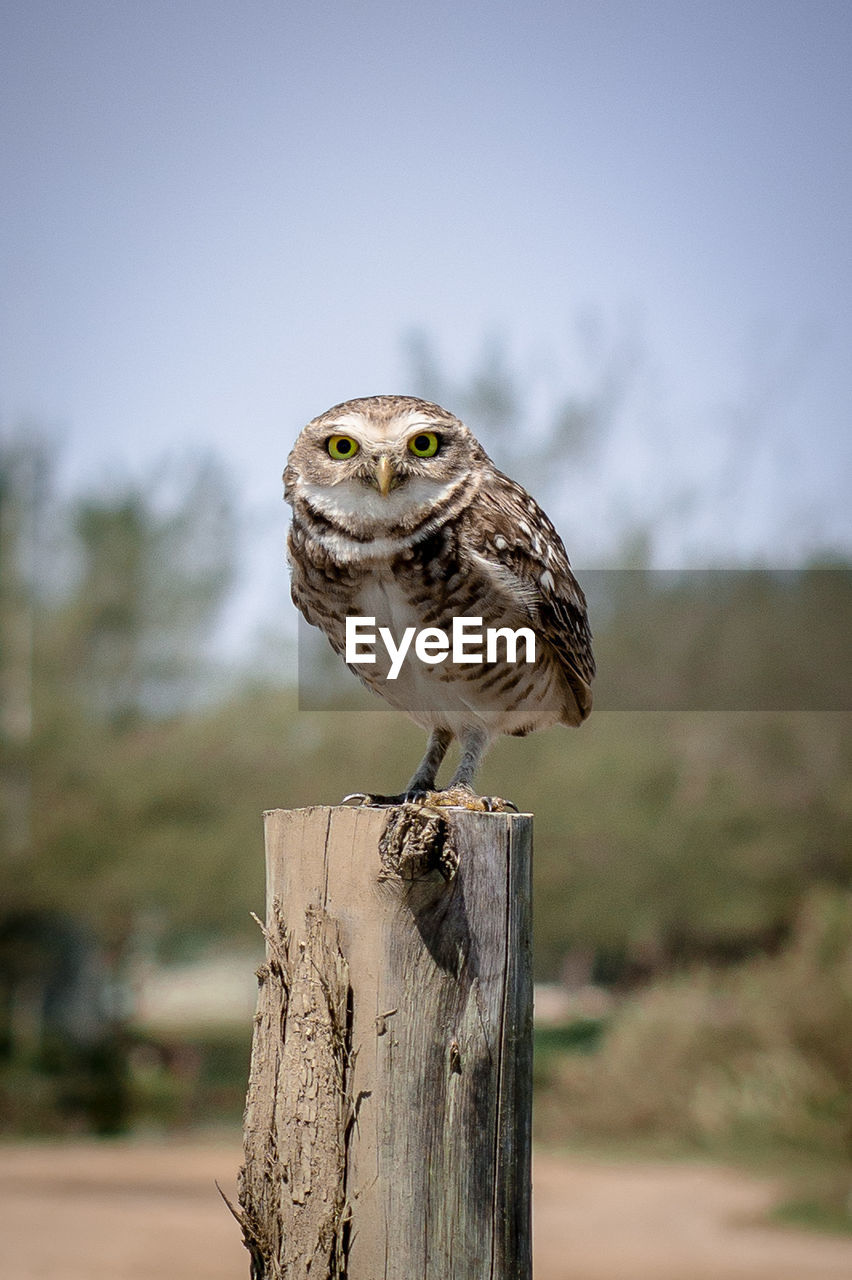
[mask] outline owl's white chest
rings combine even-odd
[[[367,682],[373,685],[393,705],[406,712],[425,727],[448,723],[447,717],[452,710],[453,698],[440,695],[448,688],[432,667],[419,661],[410,648],[395,680],[388,680],[392,657],[380,636],[379,628],[387,628],[398,645],[409,628],[422,629],[425,621],[390,572],[373,574],[360,590],[355,600],[359,616],[374,619],[374,630],[377,638],[374,646],[375,662],[358,666]]]
[[[373,573],[360,588],[356,597],[356,603],[360,616],[375,618],[375,627],[386,627],[398,639],[408,627],[420,628],[424,624],[419,613],[411,604],[406,593],[390,571]]]
[[[393,706],[404,711],[417,723],[428,729],[447,727],[459,737],[472,726],[480,726],[490,734],[512,732],[529,726],[544,727],[557,721],[551,703],[550,673],[537,664],[517,670],[518,683],[512,692],[524,694],[520,699],[499,695],[493,687],[483,685],[476,677],[482,668],[475,665],[453,666],[450,656],[440,663],[425,663],[417,657],[412,642],[395,680],[388,679],[392,658],[379,636],[379,628],[387,628],[398,645],[408,628],[414,628],[416,634],[428,624],[390,572],[371,575],[357,593],[355,605],[359,617],[375,619],[376,643],[371,646],[376,662],[355,665],[363,679]],[[507,719],[508,700],[515,703]]]

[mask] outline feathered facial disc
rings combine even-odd
[[[290,455],[284,475],[286,498],[294,507],[303,502],[314,513],[360,537],[376,536],[391,529],[414,527],[432,509],[470,481],[472,463],[483,453],[466,426],[440,406],[409,397],[382,396],[344,402],[311,421],[302,431]]]

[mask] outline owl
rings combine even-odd
[[[591,712],[594,665],[585,599],[554,526],[525,489],[498,470],[466,425],[444,408],[414,397],[385,395],[349,400],[314,418],[300,433],[284,470],[284,496],[294,512],[287,542],[293,601],[309,623],[322,629],[337,654],[346,656],[347,618],[372,619],[377,636],[384,626],[398,643],[408,628],[451,635],[454,618],[481,619],[482,629],[531,629],[535,638],[533,661],[503,649],[472,660],[467,650],[424,661],[410,650],[395,676],[390,655],[378,644],[369,661],[349,661],[350,668],[367,685],[429,732],[426,753],[403,793],[393,797],[361,796],[365,802],[397,803],[430,796],[471,807],[502,807],[477,802],[473,789],[475,773],[489,744],[497,734],[523,735],[556,724],[579,725]],[[461,744],[460,762],[447,787],[436,793],[438,770],[453,740]]]

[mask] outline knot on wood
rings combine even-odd
[[[459,861],[451,825],[446,816],[438,810],[422,805],[408,803],[393,809],[389,814],[378,845],[382,869],[380,879],[418,880],[438,871],[446,881],[452,880],[456,873]]]

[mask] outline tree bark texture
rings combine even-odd
[[[532,1010],[530,911],[531,816],[448,810],[425,824],[406,808],[320,808],[266,813],[267,957],[262,967],[245,1120],[245,1161],[240,1180],[240,1218],[257,1280],[530,1280],[530,1161]]]

